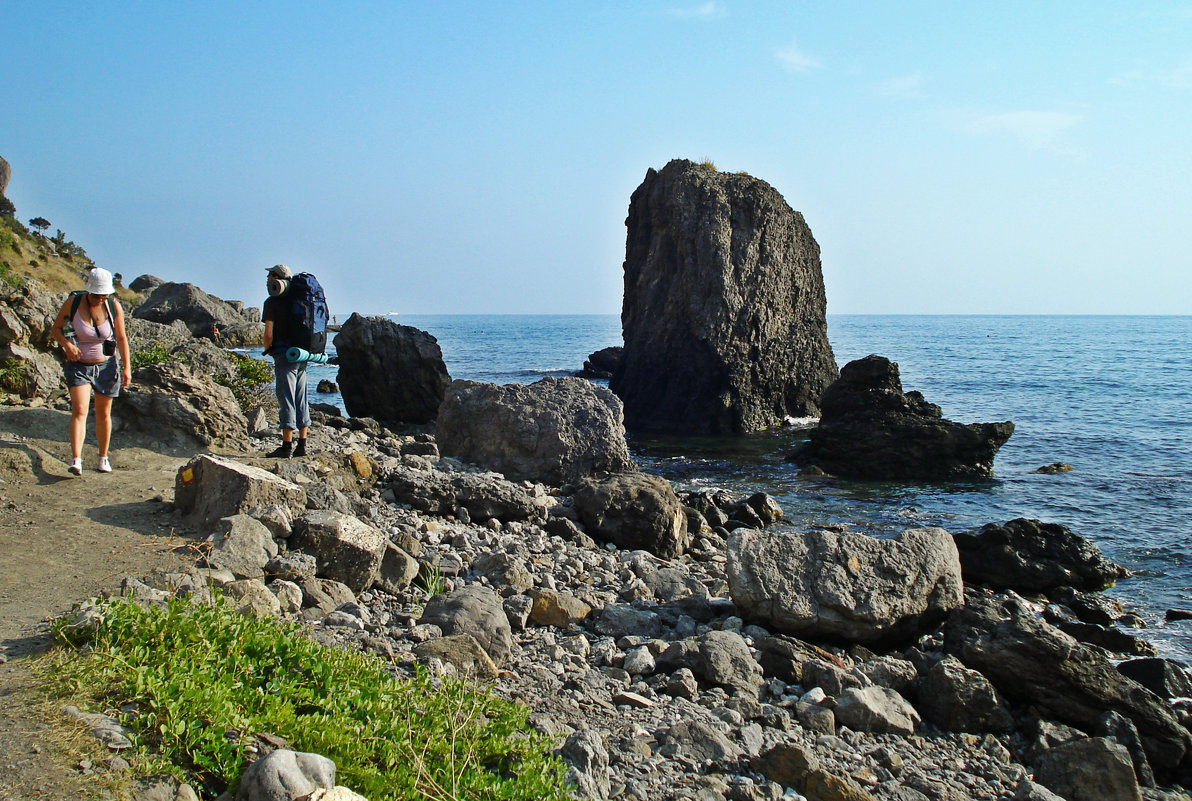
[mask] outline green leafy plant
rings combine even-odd
[[[246,410],[260,406],[272,396],[272,385],[274,378],[272,365],[268,362],[235,352],[229,351],[229,355],[236,367],[236,375],[232,377],[220,376],[215,377],[216,382],[229,388],[242,408]]]
[[[130,354],[131,367],[135,370],[146,366],[168,362],[174,360],[170,350],[160,343],[154,343],[145,348],[134,351]]]
[[[101,708],[119,708],[147,771],[185,767],[215,793],[236,783],[255,734],[272,734],[287,739],[295,750],[322,753],[337,764],[337,781],[374,801],[413,799],[559,800],[566,798],[561,763],[552,755],[549,741],[527,729],[527,710],[470,683],[431,679],[422,674],[408,680],[394,677],[376,657],[322,646],[305,637],[298,628],[267,617],[243,616],[219,598],[207,606],[176,598],[164,606],[143,607],[123,598],[103,603],[96,625],[76,630],[62,622],[55,627],[60,638],[78,648],[61,649],[43,659],[41,674],[44,685],[72,698],[84,695]]]

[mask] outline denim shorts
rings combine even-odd
[[[111,397],[117,397],[120,392],[121,379],[118,360],[113,356],[104,362],[92,364],[70,361],[65,362],[64,370],[67,386],[72,387],[91,384],[98,393]]]

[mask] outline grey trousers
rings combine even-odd
[[[311,421],[307,397],[306,362],[290,363],[283,357],[275,357],[275,384],[279,405],[280,429],[300,429],[310,426]]]

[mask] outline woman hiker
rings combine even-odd
[[[112,273],[97,266],[89,271],[83,293],[72,293],[60,310],[51,329],[52,336],[62,348],[66,357],[64,368],[72,409],[69,431],[72,459],[69,470],[74,476],[82,473],[82,450],[93,386],[95,390],[95,432],[99,456],[97,468],[100,473],[111,473],[112,469],[108,454],[111,431],[111,408],[113,399],[131,382],[130,352],[124,324],[124,312],[114,293]],[[69,338],[64,329],[68,322],[74,331]]]

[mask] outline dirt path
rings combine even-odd
[[[48,643],[48,620],[70,609],[73,604],[105,591],[117,591],[122,577],[181,563],[185,557],[174,551],[189,542],[159,499],[172,497],[174,477],[185,456],[162,454],[145,447],[121,447],[121,434],[114,435],[111,455],[115,473],[102,475],[95,470],[96,452],[92,442],[84,450],[84,475],[76,477],[68,473],[67,413],[45,408],[0,407],[0,733],[0,801],[116,797],[101,788],[109,782],[97,761],[107,757],[83,737],[68,744],[50,730],[29,689],[27,656]],[[94,761],[98,773],[89,773],[78,766],[83,757]]]

